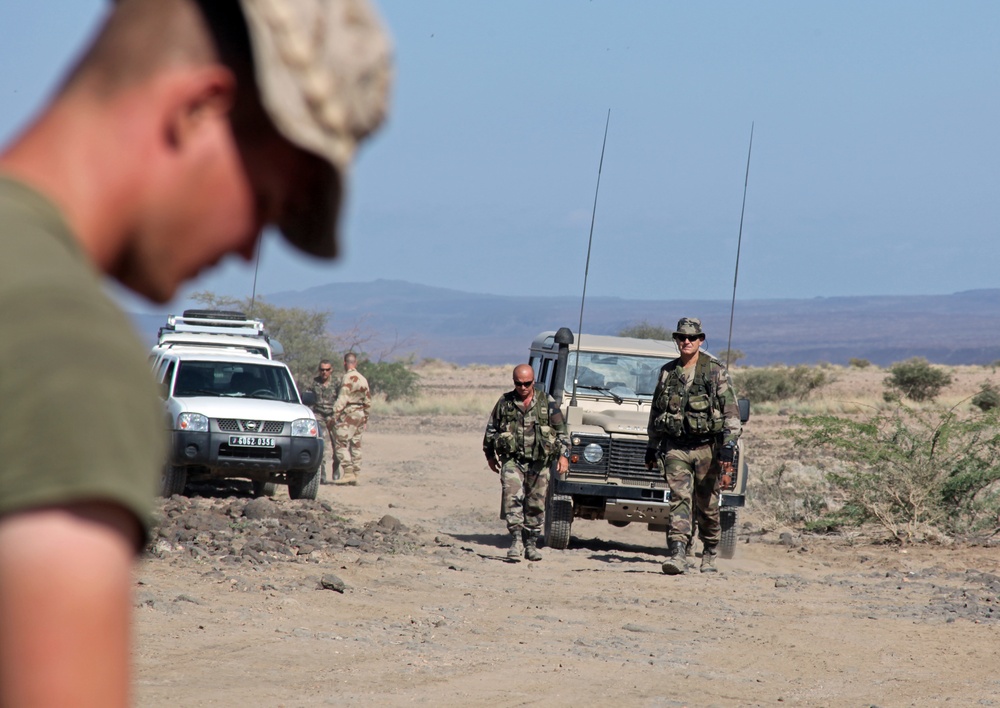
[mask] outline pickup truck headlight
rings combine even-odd
[[[177,429],[190,432],[207,432],[209,428],[209,420],[206,416],[196,413],[185,412],[179,415],[177,421]]]
[[[604,452],[602,446],[596,443],[591,443],[586,446],[583,451],[583,456],[586,461],[593,464],[600,462],[603,458]]]
[[[311,418],[305,418],[294,420],[291,425],[291,435],[297,437],[318,437],[318,428],[316,420]]]

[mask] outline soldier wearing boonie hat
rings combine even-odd
[[[705,338],[700,319],[684,317],[678,321],[673,337],[680,355],[661,368],[649,415],[646,466],[651,469],[656,465],[664,475],[670,490],[670,521],[667,535],[670,557],[663,565],[663,572],[670,575],[682,574],[687,571],[686,553],[692,538],[695,520],[703,546],[701,572],[716,572],[717,547],[721,538],[719,503],[721,475],[732,473],[736,445],[742,430],[738,407],[728,373],[720,361],[700,349]]]
[[[181,284],[231,253],[252,259],[263,228],[274,223],[294,245],[318,257],[333,258],[337,249],[337,219],[356,145],[384,119],[391,73],[390,44],[366,0],[121,0],[113,4],[95,38],[48,103],[0,153],[0,392],[0,430],[18,432],[0,437],[0,647],[28,647],[26,651],[0,651],[0,705],[75,705],[83,698],[95,706],[129,705],[132,563],[151,532],[150,503],[164,462],[163,408],[133,326],[102,287],[106,275],[155,302],[171,299]]]

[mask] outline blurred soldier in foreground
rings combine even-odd
[[[333,413],[334,405],[340,389],[340,381],[332,377],[332,362],[327,359],[323,359],[319,362],[317,376],[312,380],[309,390],[313,392],[316,397],[316,401],[312,408],[317,418],[324,440],[321,480],[324,484],[337,478],[336,467],[333,463],[334,455],[335,428]]]
[[[251,259],[263,227],[274,223],[293,244],[314,255],[331,258],[336,252],[336,222],[355,145],[383,119],[390,68],[388,43],[365,0],[123,0],[113,6],[94,41],[46,107],[0,155],[0,485],[0,706],[122,706],[130,704],[132,560],[149,535],[151,503],[163,463],[163,413],[142,347],[128,319],[103,292],[103,274],[158,303],[170,299],[180,284],[232,252]]]
[[[732,474],[736,444],[742,430],[736,401],[728,374],[720,361],[699,350],[705,338],[699,319],[681,318],[673,335],[681,355],[661,368],[649,415],[646,465],[650,470],[656,464],[664,474],[670,490],[670,525],[668,533],[668,549],[670,557],[662,566],[663,573],[672,575],[686,573],[686,550],[692,539],[692,507],[703,549],[701,572],[718,572],[715,565],[721,533],[719,506],[721,473]]]
[[[361,447],[361,437],[367,422],[371,405],[371,397],[367,380],[356,369],[357,359],[355,354],[349,353],[344,356],[344,365],[345,373],[340,386],[339,394],[333,406],[333,418],[335,422],[335,442],[336,458],[340,474],[337,484],[346,484],[354,486],[358,484],[362,458]]]
[[[531,366],[523,364],[514,368],[513,375],[514,389],[500,397],[491,414],[483,440],[483,450],[490,469],[500,475],[502,486],[501,518],[505,520],[512,539],[507,558],[518,562],[523,554],[529,561],[539,561],[542,557],[537,548],[544,521],[545,503],[552,462],[558,457],[557,472],[561,477],[569,471],[568,455],[569,447],[563,415],[555,403],[543,390],[534,388],[534,372]]]

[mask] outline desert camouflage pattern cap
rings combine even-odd
[[[333,258],[337,252],[337,223],[351,162],[359,142],[382,124],[388,109],[388,97],[392,74],[391,43],[372,5],[366,0],[240,0],[250,35],[259,94],[264,108],[279,132],[293,144],[324,159],[329,168],[313,187],[308,210],[288,216],[278,225],[285,237],[302,251],[324,258]]]
[[[673,333],[674,338],[682,335],[689,336],[698,336],[703,338],[705,335],[702,329],[700,319],[684,317],[678,320],[676,329]]]

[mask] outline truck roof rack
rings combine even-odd
[[[194,333],[235,335],[268,338],[262,320],[248,318],[242,312],[211,310],[185,310],[182,315],[168,315],[167,324],[159,329],[158,338],[168,332],[187,332]]]

